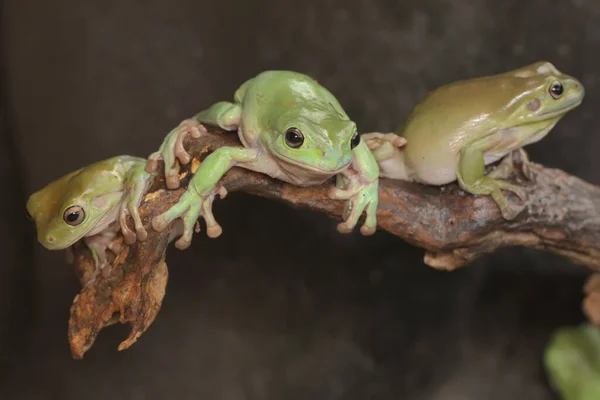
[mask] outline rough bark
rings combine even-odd
[[[507,246],[524,246],[548,251],[565,257],[574,263],[600,271],[600,188],[562,171],[531,163],[529,167],[531,180],[516,174],[510,179],[526,188],[529,199],[524,211],[513,221],[504,220],[492,199],[486,196],[472,196],[461,191],[456,184],[435,187],[399,181],[381,180],[378,216],[378,228],[425,250],[424,262],[434,268],[452,270],[466,265],[481,256]],[[80,359],[91,346],[101,328],[118,321],[132,324],[131,336],[119,346],[120,350],[129,348],[148,327],[159,312],[168,277],[164,257],[176,224],[161,233],[153,231],[148,221],[173,205],[185,191],[190,178],[203,158],[218,147],[228,145],[239,146],[237,135],[212,128],[200,139],[184,141],[186,148],[193,157],[193,161],[181,169],[181,188],[167,191],[162,175],[153,183],[139,210],[149,234],[146,241],[137,243],[126,249],[112,262],[110,276],[87,283],[93,268],[87,251],[82,245],[75,249],[77,269],[83,286],[81,294],[76,297],[72,306],[69,333],[72,355]],[[240,191],[284,202],[292,206],[324,213],[340,220],[344,203],[327,198],[328,184],[312,187],[297,187],[241,168],[232,168],[221,181],[229,193]],[[203,234],[196,234],[193,241],[210,240]]]

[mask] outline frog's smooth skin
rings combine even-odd
[[[542,61],[508,72],[492,76],[460,81],[443,86],[432,92],[415,108],[405,124],[394,134],[363,134],[363,140],[373,152],[379,163],[382,177],[412,181],[433,185],[443,185],[457,180],[463,190],[475,195],[491,195],[499,207],[505,220],[513,220],[524,207],[527,197],[524,190],[499,178],[506,177],[499,174],[484,175],[484,167],[515,151],[525,155],[521,148],[543,138],[565,114],[579,105],[584,97],[584,87],[578,80],[557,70],[551,63]],[[522,205],[510,203],[501,191],[513,192],[523,201]],[[399,135],[406,139],[407,143],[401,150],[393,141],[398,141]]]
[[[293,71],[266,71],[247,81],[236,91],[233,102],[219,102],[186,121],[169,133],[158,151],[149,156],[147,170],[154,171],[160,158],[164,160],[168,188],[178,188],[176,157],[184,165],[191,160],[183,148],[182,141],[188,135],[199,138],[205,130],[203,124],[214,125],[228,131],[237,130],[243,147],[222,147],[210,154],[200,165],[188,187],[187,191],[171,209],[153,219],[153,227],[158,231],[164,230],[169,223],[179,217],[183,218],[184,232],[175,245],[182,250],[190,245],[194,225],[200,216],[205,217],[208,237],[218,237],[222,231],[211,211],[214,195],[225,192],[217,183],[229,169],[236,166],[263,173],[275,178],[300,186],[320,184],[337,175],[337,187],[333,187],[329,195],[335,199],[346,200],[345,221],[338,226],[338,231],[346,233],[352,231],[362,213],[366,211],[366,220],[360,231],[365,235],[374,234],[376,227],[376,212],[378,201],[378,180],[379,170],[376,160],[358,134],[356,125],[347,115],[335,97],[326,89],[308,76]]]
[[[107,263],[106,249],[118,254],[121,249],[110,243],[120,229],[126,244],[132,244],[137,240],[144,241],[148,235],[142,224],[138,210],[143,195],[147,190],[150,179],[154,174],[145,171],[147,160],[137,157],[122,155],[94,163],[70,173],[49,184],[29,197],[26,208],[36,225],[39,242],[49,250],[68,249],[79,240],[83,240],[91,252],[96,266],[96,272],[103,270]],[[127,215],[133,216],[135,233],[126,224]]]
[[[600,399],[600,329],[588,323],[579,326],[559,328],[554,334],[546,348],[544,355],[544,365],[551,385],[563,400],[595,400]]]

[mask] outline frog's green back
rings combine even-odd
[[[426,159],[428,163],[435,163],[434,159],[448,158],[448,163],[468,143],[491,134],[506,127],[511,127],[516,125],[512,119],[516,104],[529,93],[534,93],[545,84],[543,79],[535,78],[521,78],[510,75],[498,75],[455,82],[441,87],[433,91],[417,106],[397,133],[408,140],[404,151],[408,162],[421,162]]]
[[[27,209],[38,225],[38,229],[42,229],[57,218],[61,219],[64,206],[71,201],[82,199],[90,200],[99,192],[105,192],[118,189],[122,187],[125,175],[131,167],[132,163],[145,162],[142,158],[130,156],[119,156],[99,161],[65,175],[49,184],[29,197]]]
[[[300,115],[306,114],[319,123],[319,117],[328,118],[334,113],[342,119],[350,120],[337,99],[334,95],[312,78],[304,74],[292,71],[280,70],[272,70],[263,72],[244,84],[236,93],[236,97],[244,93],[242,105],[245,115],[252,115],[263,120],[263,125],[275,120],[283,111],[296,112]]]

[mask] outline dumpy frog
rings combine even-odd
[[[145,171],[146,159],[126,155],[122,155],[93,163],[68,174],[52,182],[29,197],[26,207],[29,216],[35,223],[39,242],[49,250],[68,250],[71,259],[70,247],[81,239],[91,252],[97,272],[102,271],[107,264],[107,249],[116,254],[120,253],[121,247],[111,243],[118,232],[122,232],[126,244],[133,244],[137,240],[144,241],[148,235],[142,224],[138,210],[142,197],[147,190],[151,178],[154,174]],[[126,219],[128,215],[133,217],[135,233],[127,226]]]
[[[434,185],[443,185],[457,180],[462,189],[474,195],[491,195],[506,220],[513,220],[524,208],[527,198],[526,192],[520,187],[504,180],[511,172],[509,154],[520,156],[527,172],[527,156],[521,148],[544,138],[563,116],[581,104],[585,93],[583,85],[575,78],[560,72],[550,62],[538,62],[518,69],[492,76],[459,81],[443,86],[432,92],[414,109],[403,126],[395,133],[375,133],[363,135],[363,140],[373,152],[379,164],[381,177],[411,181]],[[501,191],[512,192],[520,198],[522,204],[510,203]],[[504,158],[501,166],[489,174],[485,175],[485,166]]]
[[[310,77],[293,71],[266,71],[243,83],[234,94],[234,102],[219,102],[182,123],[168,134],[158,151],[150,155],[147,167],[148,171],[156,171],[159,159],[164,161],[167,186],[174,189],[179,186],[177,159],[182,164],[187,164],[191,159],[182,144],[185,137],[199,138],[206,130],[203,124],[217,126],[227,131],[237,130],[241,147],[220,147],[205,158],[189,183],[187,191],[173,207],[153,219],[152,226],[157,231],[163,231],[171,221],[182,217],[184,227],[183,234],[175,244],[181,250],[190,245],[194,228],[200,215],[205,219],[208,237],[218,237],[223,231],[212,214],[212,203],[218,193],[222,198],[226,191],[217,184],[227,171],[235,166],[266,174],[274,178],[300,186],[321,184],[335,176],[338,180],[329,193],[331,198],[345,200],[344,222],[338,224],[338,231],[346,233],[352,231],[364,210],[366,218],[360,232],[367,235],[375,233],[378,198],[378,184],[379,168],[376,160],[359,135],[355,122],[350,119],[334,95]]]

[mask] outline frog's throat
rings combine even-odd
[[[330,177],[336,175],[341,172],[348,168],[352,161],[352,158],[337,168],[333,169],[322,169],[312,165],[305,164],[281,154],[275,154],[275,158],[281,163],[283,163],[302,168],[302,169],[319,175],[326,176]]]

